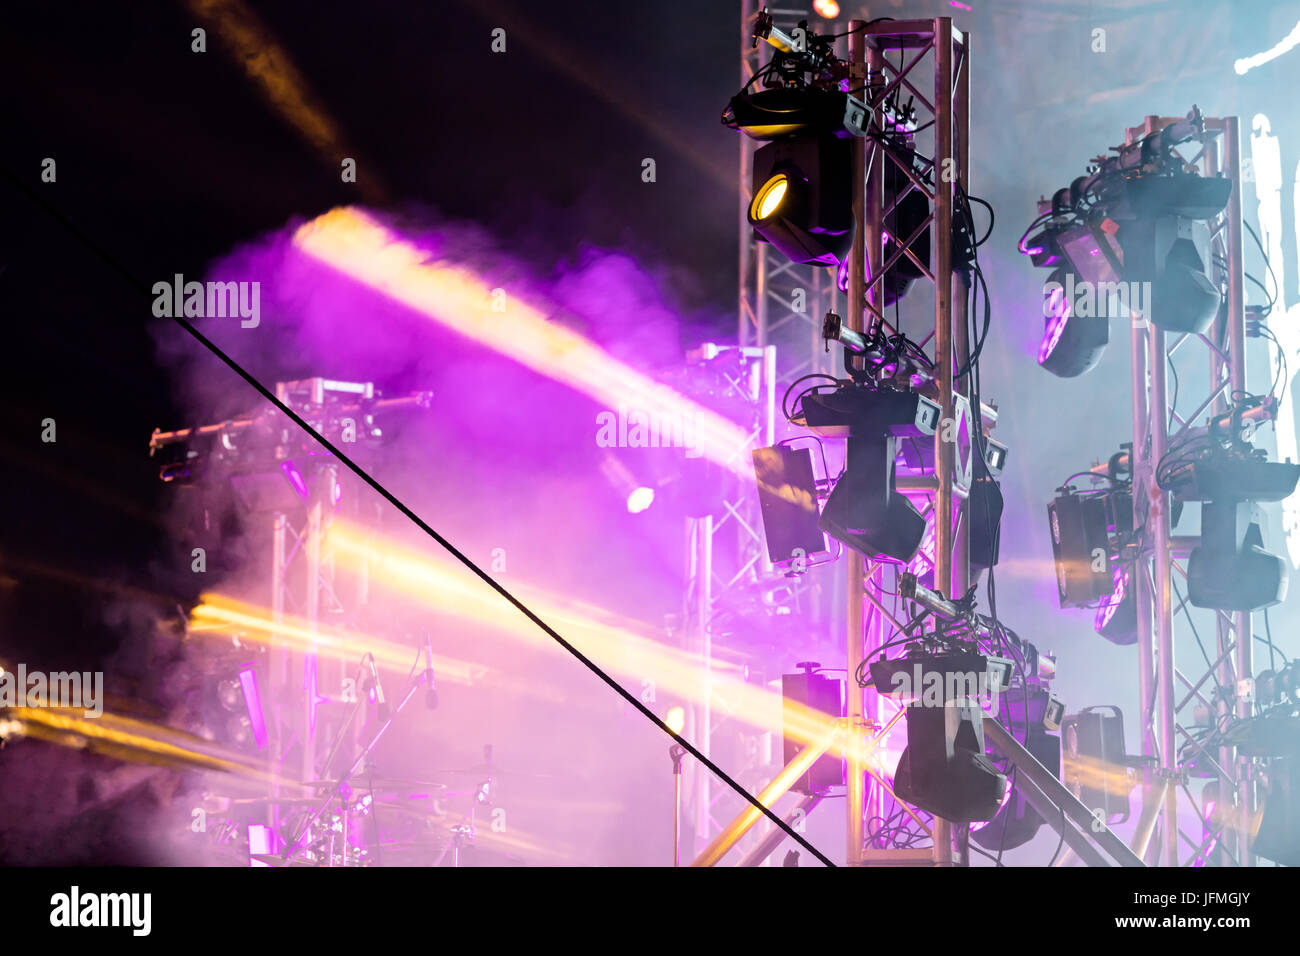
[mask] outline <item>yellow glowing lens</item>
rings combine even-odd
[[[783,201],[788,188],[788,180],[784,174],[778,174],[767,181],[759,191],[753,203],[753,218],[757,220],[766,219],[774,213]]]

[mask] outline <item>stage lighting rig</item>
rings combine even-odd
[[[816,35],[803,20],[791,36],[778,29],[766,8],[757,17],[752,43],[764,40],[775,48],[770,61],[729,103],[722,116],[723,123],[764,144],[754,151],[749,222],[761,239],[769,242],[795,263],[838,266],[851,246],[856,226],[851,209],[851,137],[865,135],[868,125],[868,109],[863,101],[839,88],[848,75],[847,64],[835,56],[832,37]],[[755,91],[750,88],[761,79],[765,88]]]
[[[317,442],[300,434],[298,429],[273,406],[265,406],[236,418],[212,424],[166,432],[155,428],[150,440],[150,456],[163,452],[159,478],[167,483],[188,484],[205,473],[208,464],[220,464],[238,474],[250,474],[256,471],[281,472],[294,486],[297,470],[284,467],[286,458],[319,459],[328,453]],[[413,392],[401,397],[384,398],[372,383],[346,382],[318,377],[276,384],[282,400],[329,441],[352,452],[379,444],[385,435],[379,421],[384,415],[399,411],[431,407],[432,392]]]
[[[1044,291],[1046,325],[1038,362],[1057,376],[1080,375],[1095,365],[1108,340],[1107,320],[1118,315],[1150,320],[1159,328],[1178,332],[1203,333],[1218,312],[1223,296],[1209,276],[1211,232],[1208,222],[1225,209],[1233,185],[1229,179],[1200,177],[1177,151],[1177,147],[1204,135],[1204,120],[1195,106],[1186,118],[1133,142],[1112,149],[1115,155],[1096,157],[1086,174],[1039,203],[1038,216],[1021,237],[1019,248],[1038,267],[1054,269]]]
[[[1265,451],[1252,446],[1253,421],[1273,417],[1273,399],[1247,396],[1174,445],[1156,466],[1157,485],[1173,494],[1176,502],[1202,501],[1200,544],[1191,552],[1187,568],[1188,600],[1195,607],[1254,612],[1278,603],[1286,597],[1289,573],[1285,559],[1264,549],[1262,527],[1254,503],[1280,501],[1293,493],[1300,478],[1300,466],[1289,462],[1269,462]]]
[[[905,632],[906,636],[928,616],[935,617],[935,630],[910,640],[900,658],[872,660],[868,666],[870,680],[855,674],[860,685],[873,686],[879,694],[907,701],[907,745],[895,771],[894,790],[901,799],[952,821],[964,823],[991,819],[1003,804],[1008,781],[985,752],[981,697],[997,699],[1010,684],[1015,664],[1011,659],[983,652],[979,640],[992,637],[991,624],[974,613],[974,590],[955,602],[920,585],[913,574],[903,573],[899,581],[899,596],[923,608]]]
[[[776,49],[769,63],[732,98],[721,116],[724,124],[764,144],[754,151],[748,221],[758,235],[796,263],[842,267],[857,226],[852,214],[852,138],[869,136],[887,148],[895,158],[884,169],[887,199],[885,259],[892,262],[882,280],[885,306],[894,303],[929,267],[929,199],[913,183],[932,179],[930,165],[914,151],[915,109],[902,103],[898,90],[886,91],[873,108],[845,88],[850,78],[849,65],[834,54],[833,37],[814,34],[805,19],[790,35],[778,29],[766,9],[758,15],[752,41],[764,40]],[[973,237],[967,216],[958,216],[954,229],[954,259],[961,267],[971,261]]]

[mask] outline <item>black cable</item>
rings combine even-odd
[[[1172,399],[1169,406],[1169,420],[1166,427],[1168,431],[1173,428],[1176,415],[1176,407],[1179,390],[1179,380],[1172,354],[1167,354],[1167,359],[1168,367],[1173,379],[1173,386]]]
[[[855,28],[851,28],[840,33],[827,35],[827,39],[837,39],[849,36],[853,33],[863,30],[877,23],[895,20],[891,17],[880,17],[865,22]]]
[[[1263,612],[1267,638],[1265,642],[1270,650],[1270,667],[1275,670],[1274,659],[1274,652],[1282,657],[1284,665],[1291,663],[1288,657],[1281,649],[1276,647],[1271,634],[1271,627],[1269,619],[1268,609],[1266,607]]]
[[[1272,279],[1275,291],[1273,295],[1270,299],[1270,309],[1280,295],[1281,290],[1264,245],[1261,239],[1249,222],[1243,219],[1243,224],[1254,240],[1259,249],[1269,275]]]
[[[1064,845],[1064,835],[1067,824],[1063,806],[1061,809],[1061,818],[1060,837],[1057,848],[1047,866],[1050,868],[1054,865]]]

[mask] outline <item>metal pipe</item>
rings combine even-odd
[[[695,605],[693,609],[694,640],[701,663],[701,684],[696,707],[695,743],[701,754],[707,758],[711,753],[712,708],[711,635],[709,624],[711,604],[713,520],[710,515],[693,520],[693,537],[695,580]],[[712,776],[701,764],[695,768],[695,835],[696,845],[707,839],[712,826],[711,816],[712,800]]]
[[[935,581],[951,583],[953,579],[953,488],[955,445],[944,438],[955,419],[953,348],[953,322],[951,241],[954,203],[954,182],[951,174],[953,153],[952,55],[953,50],[951,18],[939,17],[932,22],[935,41],[935,221],[932,241],[935,266],[935,360],[939,393],[942,406],[941,425],[934,436],[937,486],[935,500]],[[934,860],[937,865],[952,865],[952,830],[949,822],[936,817],[934,821]]]
[[[1133,852],[1142,859],[1146,858],[1157,819],[1168,788],[1168,781],[1161,781],[1149,791],[1144,791],[1143,806],[1131,845]]]
[[[969,196],[969,117],[970,61],[969,36],[963,34],[960,60],[955,66],[955,88],[952,100],[957,185]],[[963,495],[958,502],[949,597],[963,596],[970,585],[969,506],[967,496]],[[968,299],[966,288],[959,275],[954,272],[950,284],[952,290],[951,317],[955,354],[953,363],[963,365],[969,350],[968,333]],[[968,372],[955,381],[954,386],[957,393],[966,399],[971,419],[967,426],[972,429],[972,439],[968,446],[972,459],[979,454],[981,436],[974,436],[974,406],[971,402],[970,377]],[[973,460],[970,472],[972,481],[976,472]]]
[[[1227,208],[1228,307],[1227,312],[1231,393],[1244,392],[1247,386],[1245,341],[1242,207],[1239,118],[1234,116],[1225,118],[1223,135],[1224,171],[1233,184]],[[1254,856],[1249,849],[1249,838],[1255,805],[1255,784],[1249,761],[1243,759],[1237,768],[1237,819],[1235,824],[1238,858],[1241,866],[1254,866]],[[1252,616],[1250,612],[1236,612],[1233,618],[1236,641],[1235,670],[1239,681],[1253,679]],[[1235,693],[1239,689],[1234,686],[1237,719],[1245,721],[1253,718],[1253,694]]]
[[[1058,817],[1062,814],[1080,828],[1091,840],[1121,866],[1143,866],[1142,862],[1108,826],[1099,826],[1093,811],[1080,801],[1071,790],[1046,768],[1004,727],[995,718],[985,715],[983,722],[986,738],[1016,767],[1018,787],[1028,783],[1049,802],[1046,811],[1038,806],[1034,807],[1050,825],[1053,813]],[[1086,856],[1067,835],[1066,840],[1082,856]],[[1025,788],[1026,799],[1030,799],[1031,789]]]
[[[881,252],[879,211],[884,196],[878,161],[872,165],[870,189],[867,184],[866,139],[855,136],[852,144],[851,201],[854,218],[861,226],[855,233],[850,253],[845,323],[853,331],[862,332],[866,277],[864,270],[878,268]],[[846,561],[847,641],[846,719],[851,738],[861,737],[864,722],[864,692],[855,679],[865,656],[864,559],[860,553],[849,550]],[[865,846],[864,808],[865,804],[866,770],[857,746],[849,746],[846,762],[846,863],[850,866],[862,865]],[[850,87],[866,86],[868,47],[864,21],[854,20],[849,23]],[[880,54],[873,50],[870,55],[877,60]],[[846,353],[846,362],[857,362]]]
[[[1153,327],[1149,333],[1151,374],[1150,426],[1151,430],[1151,463],[1149,489],[1150,509],[1147,523],[1154,552],[1153,569],[1155,625],[1157,727],[1160,777],[1164,780],[1173,779],[1177,773],[1175,726],[1174,630],[1172,612],[1172,562],[1167,493],[1156,486],[1154,472],[1166,452],[1167,406],[1165,332]],[[1164,866],[1178,866],[1177,792],[1166,786],[1164,805]]]

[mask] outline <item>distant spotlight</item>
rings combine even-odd
[[[645,511],[653,504],[655,497],[655,492],[653,488],[646,486],[641,486],[634,489],[629,495],[627,501],[627,509],[629,513],[638,514]]]
[[[833,19],[839,16],[841,11],[838,3],[833,0],[814,0],[813,9],[819,15],[827,19]]]
[[[665,722],[674,733],[681,734],[685,725],[685,711],[683,707],[676,706],[669,709],[665,717]]]

